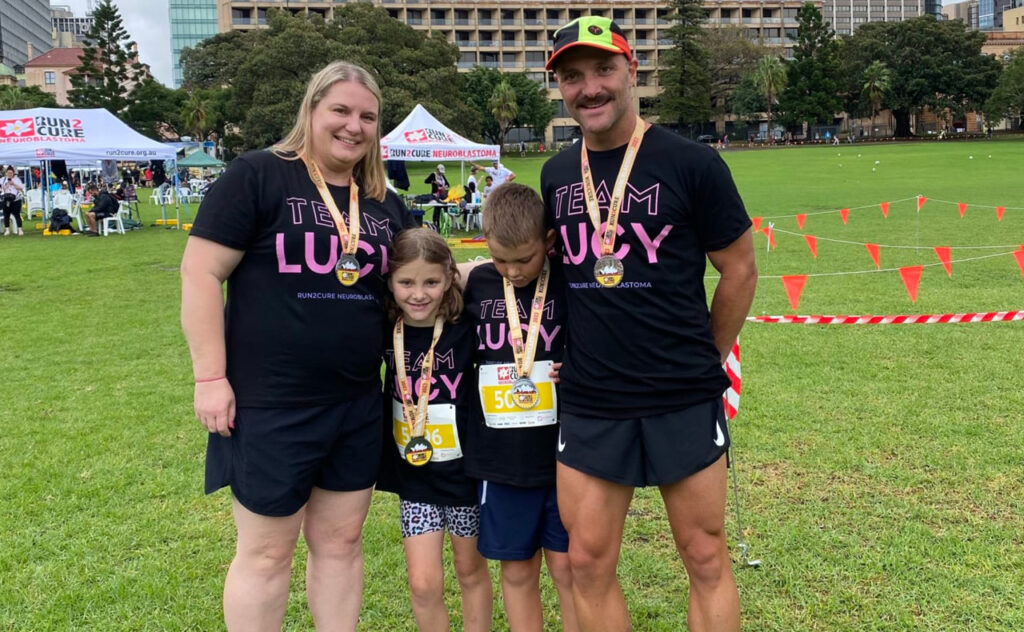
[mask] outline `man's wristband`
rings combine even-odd
[[[226,379],[226,376],[219,376],[217,377],[204,378],[198,379],[194,379],[196,384],[206,383],[218,381]]]

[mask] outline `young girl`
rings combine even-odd
[[[382,464],[377,488],[400,495],[401,529],[407,562],[413,612],[420,632],[447,632],[450,628],[443,593],[442,549],[445,529],[449,532],[457,578],[463,593],[463,629],[467,632],[487,632],[491,626],[492,588],[486,562],[477,550],[479,519],[475,483],[464,474],[462,447],[473,400],[476,394],[473,360],[475,333],[468,319],[462,319],[463,301],[456,283],[459,274],[444,238],[426,229],[408,229],[393,239],[388,283],[391,293],[389,308],[394,324],[391,350],[385,353],[387,372],[385,383],[386,403]]]

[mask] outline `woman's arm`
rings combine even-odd
[[[235,414],[235,402],[233,390],[226,378],[226,349],[224,333],[224,311],[223,284],[245,253],[199,237],[190,237],[187,242],[181,266],[182,287],[181,302],[181,324],[191,353],[195,381],[194,408],[197,418],[208,431],[229,437]]]

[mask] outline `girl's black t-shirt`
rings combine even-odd
[[[472,362],[475,337],[470,320],[464,317],[457,323],[446,323],[435,349],[430,397],[430,408],[426,430],[435,450],[433,459],[424,466],[412,466],[400,455],[396,434],[401,434],[401,426],[394,422],[402,419],[392,340],[389,332],[385,360],[386,367],[384,396],[382,457],[377,489],[398,494],[402,500],[415,502],[454,506],[477,505],[476,482],[466,475],[464,468],[467,439],[466,431],[471,412],[471,402],[476,393],[476,380]],[[411,383],[414,402],[418,399],[418,385],[424,356],[431,344],[433,325],[426,327],[406,326],[404,336],[407,376]],[[455,457],[451,447],[457,446],[463,456]]]
[[[528,428],[491,428],[485,424],[481,399],[478,393],[473,399],[473,416],[469,425],[466,470],[472,478],[521,487],[537,487],[553,485],[555,481],[555,463],[558,424]],[[468,277],[464,293],[466,310],[475,327],[477,364],[514,363],[504,296],[502,277],[492,262],[475,268]],[[552,276],[546,298],[534,361],[561,362],[565,345],[566,321],[565,282],[562,276],[561,265],[552,261]],[[536,280],[527,286],[515,290],[524,343],[527,337],[530,311],[536,287]]]
[[[360,280],[352,287],[342,286],[334,272],[341,248],[336,226],[301,160],[287,160],[265,149],[237,157],[210,189],[199,208],[190,234],[245,253],[228,279],[225,318],[227,373],[239,406],[262,407],[300,407],[351,401],[379,387],[385,317],[382,298],[386,290],[387,252],[396,233],[415,224],[402,201],[390,190],[382,203],[360,195],[360,232],[357,258],[362,267]],[[328,186],[347,226],[349,187]]]
[[[706,253],[725,248],[749,230],[751,224],[727,166],[714,149],[684,139],[656,125],[647,129],[626,186],[614,252],[624,265],[624,280],[615,288],[599,287],[593,272],[601,247],[587,212],[582,181],[580,143],[567,148],[548,161],[541,171],[541,190],[550,223],[556,230],[567,282],[569,331],[560,387],[562,412],[607,419],[636,418],[679,410],[722,395],[729,383],[711,334],[710,315],[705,289]],[[602,219],[606,220],[612,192],[625,152],[625,145],[609,151],[588,151]]]

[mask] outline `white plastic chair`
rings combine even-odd
[[[125,234],[125,230],[123,222],[123,218],[130,218],[131,210],[127,202],[122,201],[119,205],[118,212],[110,217],[105,217],[102,221],[101,234],[105,236],[109,235],[111,231],[117,232],[121,234]]]
[[[25,193],[24,197],[26,205],[25,215],[26,219],[32,219],[34,213],[38,214],[40,217],[44,217],[44,210],[42,198],[42,189],[30,189]]]

